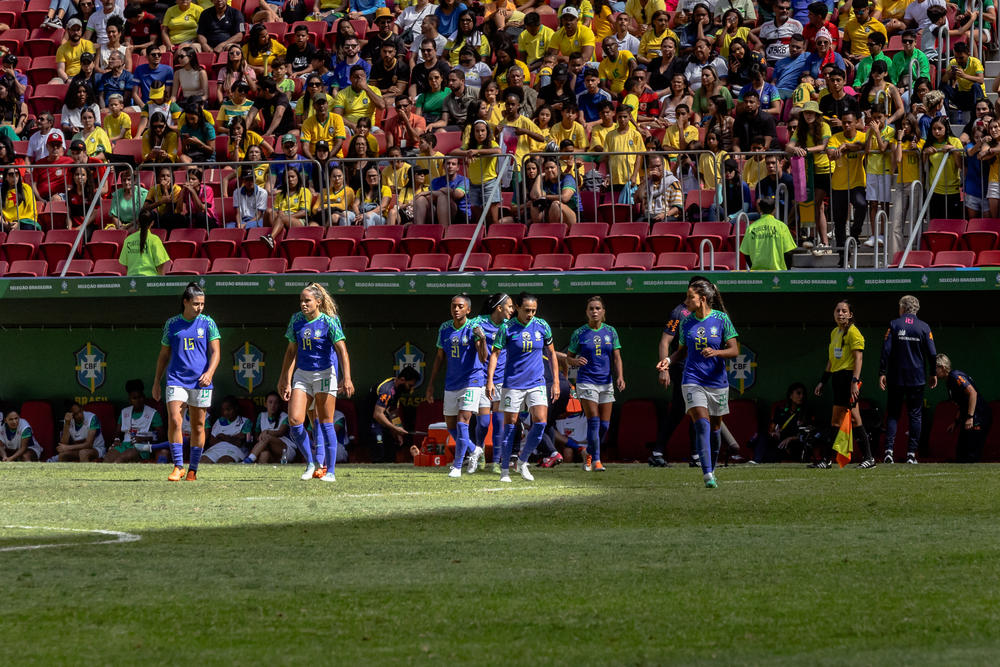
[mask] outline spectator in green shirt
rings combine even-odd
[[[878,32],[871,32],[867,38],[867,45],[871,54],[858,62],[856,69],[856,75],[853,87],[858,88],[864,84],[868,79],[872,64],[877,60],[883,60],[886,64],[890,80],[895,84],[896,80],[893,74],[892,61],[884,54],[883,50],[886,44],[886,37],[882,34]]]
[[[161,240],[157,235],[148,233],[154,219],[154,214],[148,210],[143,210],[138,217],[139,230],[128,236],[124,241],[121,254],[118,261],[127,268],[127,275],[155,276],[163,275],[166,263],[170,258],[165,249]]]
[[[121,171],[120,180],[120,187],[112,194],[110,212],[115,226],[119,228],[132,227],[135,223],[148,194],[148,190],[139,184],[133,184],[133,173],[126,169]]]
[[[910,88],[913,84],[913,80],[921,78],[930,78],[930,63],[925,53],[916,47],[917,35],[917,30],[907,30],[902,33],[901,39],[903,48],[892,57],[892,65],[889,70],[889,76],[891,81],[900,88]],[[915,70],[911,72],[913,60],[918,64]]]
[[[786,255],[797,247],[786,224],[773,216],[775,208],[775,200],[769,196],[758,200],[757,207],[762,217],[750,224],[739,248],[740,252],[747,257],[751,270],[787,270]]]

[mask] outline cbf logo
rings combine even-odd
[[[757,364],[755,352],[743,343],[739,343],[739,353],[735,358],[728,360],[726,365],[729,383],[731,388],[736,389],[741,395],[756,383],[756,372]]]
[[[77,382],[91,393],[104,384],[106,377],[106,354],[96,345],[88,341],[84,346],[75,353],[75,368]]]
[[[248,394],[252,394],[254,390],[262,385],[264,378],[264,369],[266,365],[263,352],[247,340],[243,345],[235,350],[233,354],[233,364],[234,378],[237,385],[247,391]]]
[[[411,367],[419,373],[420,377],[416,386],[420,386],[424,380],[425,359],[424,354],[420,348],[407,341],[405,344],[394,353],[394,360],[393,369],[396,375],[404,368]]]

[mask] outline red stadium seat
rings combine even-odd
[[[466,262],[465,271],[470,272],[483,272],[489,269],[491,261],[491,257],[489,253],[480,253],[474,252],[469,254],[469,258]],[[449,266],[449,271],[459,271],[464,258],[465,252],[453,254],[451,262]]]
[[[704,189],[702,190],[696,190],[688,191],[686,197],[684,206],[686,210],[693,205],[704,211],[708,210],[714,205],[716,197],[716,190]]]
[[[278,257],[273,258],[269,257],[262,258],[250,259],[250,263],[248,273],[253,274],[275,274],[284,273],[287,268],[287,259]]]
[[[438,243],[438,249],[451,255],[465,252],[478,225],[470,223],[450,224],[445,231],[443,239]],[[473,253],[477,249],[473,247]]]
[[[933,253],[929,251],[915,251],[910,252],[907,258],[907,262],[903,268],[927,268],[933,263]],[[899,266],[903,256],[903,251],[899,251],[894,256],[892,263],[893,268]]]
[[[208,274],[245,274],[249,272],[250,259],[238,257],[219,257],[212,260],[211,268]]]
[[[61,110],[66,94],[67,88],[66,84],[45,84],[35,85],[29,101],[33,112],[37,115],[46,112],[54,114]]]
[[[39,211],[37,215],[37,220],[41,228],[46,231],[53,230],[67,230],[69,221],[68,206],[64,200],[52,199],[44,210]]]
[[[614,256],[609,254],[591,253],[585,253],[577,256],[572,270],[581,271],[607,271],[613,269],[614,260]]]
[[[721,250],[725,241],[731,236],[732,226],[730,222],[698,222],[693,225],[691,233],[687,240],[688,248],[692,251],[696,253],[700,251],[701,242],[705,239],[709,240],[717,253]]]
[[[54,78],[57,74],[57,64],[55,55],[41,55],[37,57],[32,57],[31,70],[26,73],[31,84],[35,86],[46,84]],[[54,53],[54,46],[50,44],[49,47]]]
[[[168,254],[173,260],[196,257],[198,256],[202,244],[207,238],[207,233],[205,229],[191,228],[180,228],[171,230],[168,236],[168,240],[163,244]]]
[[[49,269],[49,274],[54,274],[59,261],[67,259],[79,233],[77,230],[59,229],[53,229],[46,232],[45,239],[39,246],[40,256],[48,262]]]
[[[488,271],[497,271],[516,272],[529,270],[532,259],[531,255],[508,254],[500,254],[494,256],[492,266]]]
[[[447,272],[450,259],[448,255],[443,253],[417,253],[412,256],[407,270],[414,271]]]
[[[366,228],[363,239],[359,242],[359,253],[364,254],[371,258],[378,254],[386,254],[395,252],[402,238],[404,227],[397,225],[379,225]]]
[[[962,219],[933,219],[928,222],[928,229],[921,234],[921,245],[922,249],[934,252],[953,250],[957,248],[960,239],[966,228],[966,221]]]
[[[330,272],[344,272],[351,273],[362,272],[367,269],[369,260],[364,256],[333,256],[328,267]]]
[[[171,265],[166,273],[169,275],[204,275],[208,273],[211,267],[211,261],[205,258],[194,257],[188,258],[179,258],[171,261]]]
[[[252,260],[256,259],[269,258],[274,256],[274,250],[260,238],[263,236],[270,233],[271,227],[256,227],[246,229],[246,237],[240,246],[243,256]],[[276,247],[280,242],[281,234],[279,237],[274,239]]]
[[[142,138],[134,138],[132,139],[121,139],[115,142],[114,151],[115,155],[133,158],[137,163],[141,162],[143,157],[142,152]],[[150,178],[153,173],[145,171],[140,173],[149,174]],[[143,187],[148,187],[148,184],[143,183]]]
[[[324,236],[320,243],[323,253],[330,257],[340,257],[353,255],[366,229],[361,226],[333,226],[327,228]]]
[[[29,33],[28,29],[18,28],[13,28],[0,35],[0,48],[5,48],[10,52],[17,54],[22,52],[22,43],[28,39]],[[19,68],[22,67],[19,60]]]
[[[495,257],[499,255],[516,253],[525,235],[525,226],[519,223],[498,223],[490,226],[481,242],[482,249]]]
[[[691,252],[664,252],[659,254],[652,270],[679,271],[693,270],[699,261],[698,254]]]
[[[5,276],[9,278],[16,277],[46,277],[48,266],[46,260],[27,260],[23,259],[10,262],[8,269]]]
[[[566,225],[562,223],[540,223],[530,225],[522,242],[524,252],[535,256],[559,252],[563,240],[566,234]]]
[[[289,273],[324,273],[328,271],[330,263],[330,258],[323,256],[317,256],[301,255],[295,257],[292,261]]]
[[[399,251],[412,255],[433,253],[438,244],[443,237],[443,228],[436,224],[410,224],[405,227],[404,234],[399,247]]]
[[[53,53],[56,48],[64,41],[65,33],[65,29],[55,29],[39,27],[32,30],[29,38],[22,43],[22,48],[24,55],[33,58],[43,57]]]
[[[739,254],[735,252],[720,252],[716,251],[714,257],[714,270],[719,271],[730,271],[738,268]],[[701,270],[707,270],[711,269],[711,254],[707,251],[704,257],[705,267]]]
[[[99,229],[92,232],[91,238],[84,248],[84,252],[91,260],[96,261],[102,259],[116,259],[119,257],[122,245],[127,235],[127,231],[114,229]]]
[[[327,24],[323,21],[297,21],[290,26],[288,30],[288,34],[293,36],[298,26],[304,26],[309,30],[310,36],[310,41],[314,47],[319,48],[323,42],[323,38],[327,32]]]
[[[933,263],[930,268],[962,268],[974,266],[976,259],[976,253],[969,251],[956,251],[940,251],[935,254]]]
[[[234,258],[238,257],[240,247],[245,237],[245,230],[238,228],[222,228],[209,229],[207,239],[201,243],[201,251],[203,256],[213,261],[222,258]]]
[[[531,266],[531,271],[567,271],[571,269],[574,257],[567,253],[542,253],[534,256]]]
[[[636,215],[633,206],[625,204],[611,203],[613,204],[601,204],[597,206],[596,215],[596,220],[611,225],[622,223],[630,223],[635,221]]]
[[[287,228],[284,239],[277,243],[282,255],[291,260],[294,272],[294,260],[299,257],[312,255],[324,237],[325,231],[324,227],[308,226]]]
[[[109,446],[118,431],[117,424],[117,416],[114,405],[109,401],[90,401],[83,406],[84,410],[88,411],[95,415],[99,421],[103,437]]]
[[[622,405],[618,420],[616,441],[618,458],[624,461],[645,460],[648,455],[648,447],[657,441],[658,429],[658,411],[652,400],[634,399],[627,401]]]
[[[46,460],[55,454],[55,438],[54,417],[51,405],[47,401],[35,400],[28,400],[21,405],[20,416],[30,424],[35,439],[43,449],[43,460]]]
[[[451,132],[436,132],[435,135],[437,141],[435,149],[442,154],[447,155],[456,149],[461,148],[462,136],[462,132],[457,131]]]
[[[624,252],[618,254],[615,259],[613,270],[644,271],[651,270],[656,258],[655,254],[651,252]]]
[[[653,224],[652,229],[646,240],[647,249],[655,253],[676,252],[682,249],[691,231],[691,224],[684,222],[658,222]]]
[[[93,265],[92,261],[88,259],[74,259],[69,261],[69,265],[64,276],[69,277],[82,277],[90,275]],[[64,259],[59,261],[51,275],[56,276],[60,276],[67,261]]]
[[[48,0],[29,0],[27,6],[22,5],[21,22],[29,29],[35,29],[40,27],[46,17],[49,4]]]
[[[929,446],[927,454],[929,459],[935,461],[951,461],[955,459],[958,430],[948,433],[948,426],[955,423],[958,413],[957,403],[945,400],[938,403],[935,407],[928,440]]]
[[[8,264],[5,260],[0,260],[0,276],[1,276],[5,275],[8,268]]]
[[[9,232],[2,248],[5,257],[8,262],[12,263],[18,260],[25,260],[34,258],[37,250],[44,238],[43,232],[34,230],[22,230],[16,229]]]
[[[605,240],[605,246],[609,252],[616,255],[622,253],[635,252],[642,249],[651,227],[645,222],[619,222],[612,225]]]
[[[979,253],[976,264],[977,267],[1000,267],[1000,250],[984,250]]]
[[[116,258],[102,258],[94,260],[94,265],[90,272],[90,276],[121,276],[125,275],[126,267],[120,264]]]
[[[962,237],[965,248],[978,253],[984,250],[1000,249],[1000,219],[994,218],[973,218],[969,222]]]
[[[574,255],[590,254],[596,253],[603,243],[608,231],[608,224],[601,222],[594,223],[579,223],[572,225],[563,241],[566,251]]]
[[[409,262],[409,256],[400,254],[395,254],[383,253],[374,255],[370,258],[370,262],[366,271],[373,272],[401,272],[406,270]]]

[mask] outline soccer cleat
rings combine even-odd
[[[313,474],[313,478],[319,479],[320,478],[327,474],[327,466],[321,466],[316,468]]]
[[[185,480],[186,481],[196,481],[197,477],[197,473],[195,470],[191,470],[189,469],[186,475]]]
[[[883,462],[886,464],[894,464],[894,457],[893,452],[890,450],[885,453]]]
[[[534,481],[534,477],[533,477],[528,469],[529,467],[527,462],[525,462],[519,466],[519,471],[523,479],[527,481]]]
[[[468,469],[468,474],[474,474],[477,470],[479,466],[479,463],[484,454],[484,448],[477,446],[469,458]]]
[[[713,474],[713,476],[706,480],[705,481],[705,488],[718,488],[718,485],[716,479]]]
[[[255,463],[255,460],[253,460],[249,457],[245,458],[242,462],[244,464],[251,464]]]
[[[670,467],[670,464],[664,459],[662,455],[658,454],[654,454],[649,457],[648,462],[651,467]]]
[[[593,461],[593,470],[596,472],[605,472],[607,468],[605,468],[600,460]]]
[[[832,462],[824,459],[818,462],[815,462],[809,465],[808,468],[823,469],[827,469],[832,468]]]
[[[172,473],[168,477],[168,481],[174,481],[172,482],[181,481],[184,477],[184,468],[181,466],[174,466]]]
[[[334,473],[328,472],[320,478],[320,481],[327,482],[336,482],[336,478]]]
[[[691,457],[689,463],[689,467],[694,468],[700,467],[700,456],[696,455]]]
[[[503,472],[500,463],[493,463],[493,473],[495,474],[499,474],[503,475]]]
[[[448,477],[452,478],[461,478],[462,474],[461,468],[452,466],[450,469]]]
[[[306,481],[312,479],[315,473],[316,467],[314,463],[309,463],[305,471],[301,476],[302,481]]]
[[[556,452],[554,454],[546,458],[540,463],[540,467],[545,468],[552,468],[564,461],[562,455]]]
[[[583,470],[589,473],[592,469],[592,461],[593,459],[591,454],[585,454],[584,457]]]
[[[909,464],[913,465],[917,465],[918,461],[916,455],[911,453],[912,454],[908,454],[906,463]]]
[[[856,466],[859,469],[870,469],[875,468],[877,464],[874,458],[869,458],[862,462]]]
[[[507,472],[503,472],[499,481],[502,483],[511,483],[512,480]]]
[[[268,245],[271,250],[273,250],[275,246],[275,240],[270,234],[266,234],[259,237],[261,241]]]

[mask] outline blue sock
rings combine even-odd
[[[610,422],[602,420],[600,422],[600,428],[598,444],[597,450],[595,456],[595,460],[600,460],[600,446],[603,442],[609,430],[610,426]]]
[[[494,463],[500,463],[504,444],[504,434],[503,413],[497,412],[493,412],[491,415],[492,428],[493,460]]]
[[[458,435],[456,442],[462,441],[462,445],[463,457],[460,459],[455,455],[460,468],[465,455],[473,452],[475,445],[470,439],[469,424],[458,422],[456,426],[456,430]]]
[[[519,458],[523,463],[527,463],[530,457],[535,450],[542,439],[546,426],[546,422],[537,422],[532,424],[527,439],[524,449]]]
[[[329,474],[334,473],[336,464],[338,447],[338,440],[336,435],[334,423],[321,423],[319,432],[321,432],[323,437],[325,446],[326,462]]]
[[[701,466],[704,474],[707,475],[713,472],[711,457],[710,434],[710,425],[708,419],[703,418],[695,421],[694,424],[696,445],[699,453]]]
[[[574,450],[578,450],[584,446],[573,438],[568,436],[566,446]]]
[[[314,458],[308,433],[302,424],[290,426],[290,433],[293,440],[296,444],[298,449],[306,459],[307,464],[314,465]]]
[[[456,427],[448,429],[449,434],[455,442],[455,457],[452,466],[461,469],[465,453],[465,444],[460,438],[458,432],[457,423]]]
[[[598,458],[599,454],[600,420],[597,416],[587,417],[587,453],[593,457]]]
[[[203,451],[203,447],[196,447],[192,446],[190,449],[189,458],[189,470],[193,471],[197,471]]]
[[[501,467],[504,472],[509,471],[511,455],[512,455],[515,426],[514,424],[505,424],[503,428],[503,443],[502,450]]]
[[[714,430],[710,432],[711,459],[712,471],[714,471],[721,448],[721,428],[718,430]]]
[[[320,423],[316,422],[314,425],[315,451],[316,466],[321,468],[327,466],[327,454],[325,434]]]
[[[150,451],[156,451],[164,449],[168,449],[171,447],[171,443],[167,442],[161,443],[150,443]]]
[[[490,413],[485,415],[477,415],[476,419],[475,444],[476,447],[483,447],[487,432],[489,429],[491,421],[491,417]]]
[[[170,447],[172,459],[175,466],[183,466],[183,445],[180,443],[170,443]]]

